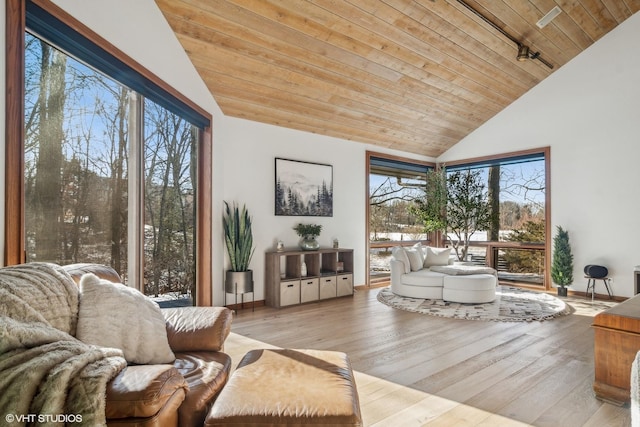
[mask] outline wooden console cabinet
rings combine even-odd
[[[344,296],[353,295],[353,250],[328,248],[313,251],[287,250],[279,252],[274,250],[266,252],[265,269],[265,304],[277,308]],[[303,276],[302,267],[302,261],[306,266],[307,274]]]
[[[594,339],[594,358],[595,378],[593,386],[596,397],[614,404],[621,405],[630,402],[630,382],[631,366],[640,348],[640,294],[596,315],[593,324],[595,334]]]

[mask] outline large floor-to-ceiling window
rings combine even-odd
[[[488,158],[462,161],[444,166],[449,181],[453,175],[474,177],[481,188],[482,198],[490,205],[490,209],[495,212],[494,221],[481,229],[475,229],[469,240],[469,249],[463,261],[489,265],[497,269],[501,283],[509,282],[521,285],[545,288],[549,288],[547,255],[548,233],[547,228],[549,211],[548,200],[548,167],[549,155],[548,148],[523,152],[505,154]],[[454,246],[462,233],[449,229],[446,237],[449,245]]]
[[[392,247],[398,245],[410,246],[419,241],[434,246],[448,246],[452,248],[452,257],[457,257],[459,262],[487,265],[496,268],[501,282],[544,289],[550,288],[548,265],[549,243],[548,223],[549,211],[549,149],[545,148],[477,159],[470,159],[448,164],[429,164],[377,153],[367,153],[369,195],[367,204],[369,285],[384,284],[389,280],[389,260]],[[425,225],[415,207],[433,196],[430,174],[443,174],[447,207],[441,210],[447,213],[445,220],[446,230],[425,233]],[[463,211],[477,202],[491,213],[491,221],[478,225],[471,209]]]
[[[390,248],[396,245],[411,245],[419,241],[427,243],[429,238],[419,218],[411,212],[410,208],[415,199],[425,197],[426,172],[433,169],[435,165],[378,153],[368,152],[367,157],[368,172],[367,176],[368,188],[368,203],[367,207],[368,227],[368,285],[373,286],[388,282],[390,276],[389,263],[391,253]]]
[[[210,229],[203,219],[208,208],[197,210],[202,198],[197,183],[211,176],[203,166],[203,134],[209,126],[209,118],[148,76],[142,75],[120,58],[67,26],[64,21],[28,1],[22,32],[12,32],[23,39],[10,43],[24,48],[8,53],[8,63],[19,64],[24,80],[20,100],[10,92],[8,111],[22,110],[24,120],[21,131],[14,128],[8,132],[13,138],[7,141],[7,159],[20,158],[20,164],[8,168],[8,182],[19,182],[19,186],[7,187],[7,199],[20,200],[20,208],[7,204],[7,221],[20,227],[19,232],[7,233],[6,262],[45,261],[60,263],[95,262],[113,266],[129,284],[156,298],[179,304],[210,303],[210,289],[197,290],[196,283],[207,288],[207,279],[198,281],[198,254],[209,240],[199,228]],[[19,1],[8,1],[9,13],[20,7]]]

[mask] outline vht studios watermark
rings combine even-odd
[[[4,416],[7,423],[12,423],[16,422],[21,423],[32,423],[37,422],[42,423],[46,422],[57,423],[82,423],[82,414],[8,414]]]

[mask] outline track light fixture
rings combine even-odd
[[[517,60],[522,62],[528,60],[529,58],[529,47],[525,45],[519,43],[518,48]]]
[[[549,68],[552,69],[554,68],[553,64],[545,60],[540,56],[540,52],[531,52],[529,47],[525,45],[490,20],[463,0],[456,0],[461,4],[476,15],[517,45],[518,49],[517,60],[521,62],[531,59],[537,59]]]

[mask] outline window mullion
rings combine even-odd
[[[144,103],[143,96],[131,90],[129,104],[129,137],[128,188],[129,198],[128,217],[128,242],[129,246],[128,255],[128,285],[137,289],[144,293],[144,172],[143,167]]]

